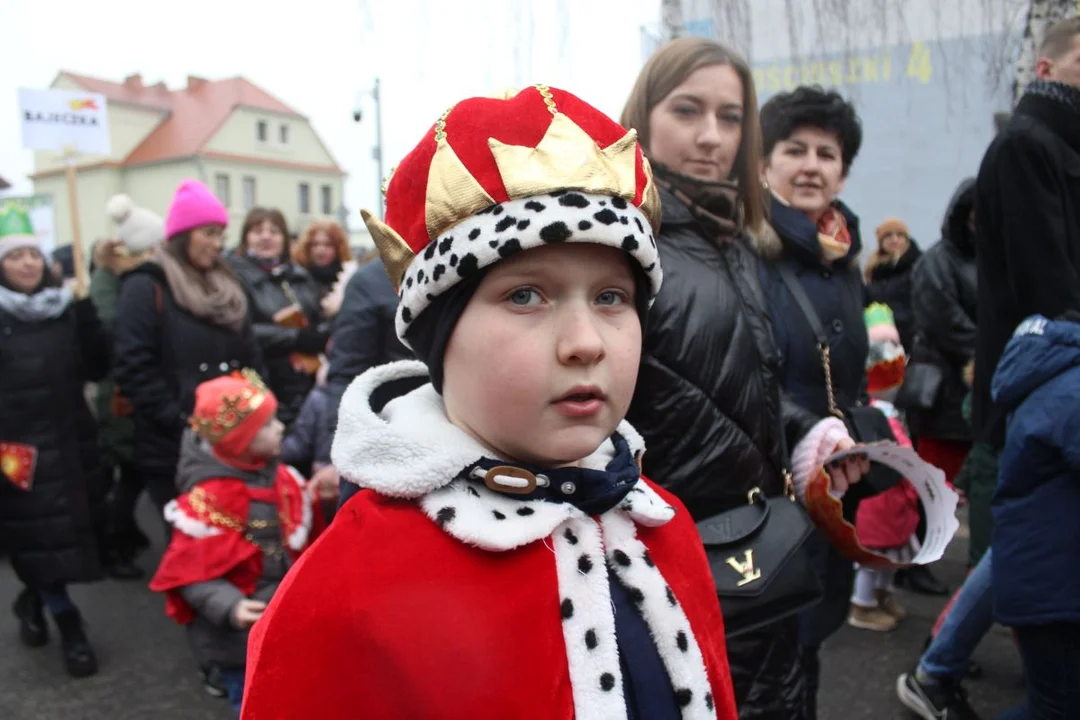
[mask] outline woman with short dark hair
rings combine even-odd
[[[278,418],[287,426],[291,425],[315,382],[315,376],[320,364],[319,355],[325,351],[329,336],[329,328],[320,309],[320,288],[304,268],[292,260],[287,224],[283,215],[278,209],[254,208],[248,214],[242,226],[239,247],[228,256],[228,262],[241,281],[247,295],[249,317],[268,369],[267,384],[279,400]]]
[[[865,366],[869,345],[863,312],[867,295],[858,264],[861,243],[858,218],[838,198],[862,142],[861,124],[853,106],[835,92],[815,87],[802,87],[773,97],[761,109],[764,155],[763,180],[771,192],[769,229],[758,237],[757,248],[766,261],[761,267],[761,279],[771,316],[774,338],[782,359],[779,379],[787,394],[804,409],[820,417],[829,417],[833,405],[842,408],[854,405],[864,396]],[[846,621],[854,576],[853,563],[841,556],[821,533],[814,533],[810,540],[816,568],[826,591],[823,600],[800,615],[800,639],[808,682],[806,718],[816,718],[816,701],[819,672],[818,647]],[[828,337],[831,378],[826,374],[816,335],[805,312],[783,278],[784,271],[803,288]],[[844,422],[834,417],[829,420],[839,432]],[[816,458],[823,461],[827,454],[817,453]]]

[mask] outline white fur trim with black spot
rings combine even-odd
[[[410,264],[402,280],[396,323],[398,337],[407,344],[406,334],[410,325],[435,298],[481,269],[521,251],[557,242],[579,242],[600,244],[625,250],[641,265],[650,283],[649,294],[650,304],[659,291],[662,281],[662,271],[653,230],[639,209],[623,198],[570,191],[516,199],[492,206],[466,219],[430,243]]]
[[[644,619],[670,679],[681,711],[681,717],[687,720],[711,720],[716,717],[715,704],[703,656],[688,620],[674,593],[653,561],[645,546],[637,537],[635,524],[622,512],[609,512],[600,517],[609,566],[636,604]]]
[[[301,522],[289,535],[286,539],[288,547],[297,552],[301,551],[307,543],[313,520],[313,510],[311,497],[307,491],[307,481],[296,469],[287,465],[285,467],[289,475],[299,488],[302,500],[301,513]]]
[[[163,510],[163,514],[166,521],[179,531],[191,537],[198,539],[217,535],[223,532],[220,528],[205,523],[197,518],[186,513],[181,508],[175,499],[168,502]]]
[[[386,384],[409,379],[427,379],[427,367],[419,361],[400,361],[371,369],[354,380],[343,395],[331,453],[332,462],[346,480],[392,497],[418,498],[449,484],[465,469],[492,454],[469,435],[447,419],[441,396],[427,383],[407,394],[391,401],[377,413],[371,406],[371,394]],[[616,429],[627,441],[634,457],[645,450],[642,437],[624,420]],[[605,441],[604,445],[582,462],[584,466],[602,470],[610,458],[610,441]]]

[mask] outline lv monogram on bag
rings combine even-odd
[[[741,575],[743,579],[737,583],[738,588],[759,580],[762,576],[761,570],[754,567],[753,554],[753,549],[749,549],[744,552],[744,560],[740,563],[736,556],[727,557],[726,563],[737,572]]]

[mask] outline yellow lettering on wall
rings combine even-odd
[[[916,78],[923,84],[928,84],[932,73],[932,63],[930,49],[920,42],[915,42],[912,47],[907,66],[906,76]]]
[[[889,54],[885,54],[882,59],[882,79],[885,81],[889,81],[891,78],[891,57]]]
[[[863,82],[868,83],[875,83],[879,81],[879,58],[875,57],[871,57],[863,59]]]
[[[767,82],[769,89],[779,89],[781,86],[780,66],[774,65],[768,68],[767,72],[768,82]]]
[[[841,61],[832,61],[828,63],[828,68],[831,84],[839,86],[843,84],[843,69]]]
[[[849,58],[847,61],[847,68],[846,83],[852,85],[860,83],[860,76],[859,72],[861,59],[857,58]]]
[[[789,90],[793,90],[798,84],[796,76],[796,67],[790,63],[784,70],[784,87]]]
[[[825,84],[825,62],[815,62],[808,66],[806,74],[804,76],[806,82],[810,84],[816,84],[821,85]]]
[[[759,92],[765,89],[765,70],[758,68],[753,68],[752,73],[753,81],[755,86]]]

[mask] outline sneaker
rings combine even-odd
[[[221,677],[220,668],[213,666],[206,669],[200,669],[199,673],[203,686],[205,692],[212,697],[219,698],[223,698],[227,697],[227,691]]]
[[[899,622],[907,617],[907,610],[897,602],[893,594],[887,590],[878,590],[875,592],[878,602],[878,607],[884,612]]]
[[[981,720],[968,703],[966,693],[960,683],[930,679],[925,682],[919,682],[914,671],[899,676],[897,680],[897,694],[901,703],[924,720]]]
[[[876,607],[864,607],[853,605],[848,621],[849,625],[862,629],[880,632],[890,632],[896,628],[897,620],[889,614]]]

